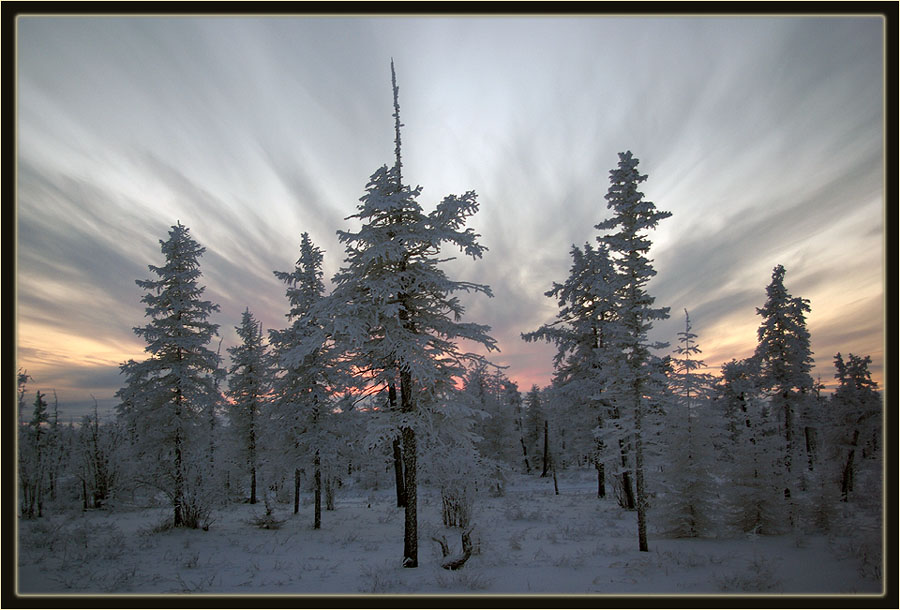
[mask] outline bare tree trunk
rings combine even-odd
[[[783,407],[785,431],[785,450],[784,459],[785,471],[788,478],[784,491],[785,498],[789,500],[791,496],[790,482],[789,482],[792,469],[792,462],[793,450],[792,411],[788,393],[783,392],[781,397],[784,403]],[[791,514],[791,520],[793,523],[793,514]]]
[[[404,478],[404,474],[403,453],[401,447],[401,441],[399,436],[393,440],[393,458],[395,475],[396,489],[397,507],[404,507],[406,503],[406,498]]]
[[[257,469],[256,465],[257,461],[256,456],[256,427],[255,418],[251,412],[249,447],[249,455],[251,475],[251,489],[250,504],[256,504],[257,500]]]
[[[548,420],[545,419],[544,424],[544,432],[543,455],[543,461],[541,477],[545,477],[547,476],[550,464],[549,463],[549,443],[548,424]]]
[[[644,484],[642,424],[643,412],[641,398],[640,385],[636,384],[634,397],[635,403],[635,459],[638,531],[639,543],[639,551],[648,552],[646,524],[646,514],[647,502]]]
[[[319,453],[317,450],[314,459],[314,529],[321,529],[322,490],[322,485]]]
[[[520,436],[520,441],[523,452],[524,464],[526,469],[526,473],[530,473],[530,469],[531,470],[528,458],[527,446],[525,440],[523,436]]]
[[[404,550],[403,567],[418,567],[417,553],[418,547],[417,516],[417,451],[415,430],[405,426],[402,430],[405,502],[404,537]],[[401,408],[404,413],[412,413],[415,409],[415,404],[412,397],[412,380],[410,371],[401,371]]]
[[[597,473],[598,490],[597,492],[598,498],[605,498],[605,467],[601,460],[598,457],[595,461],[595,466]]]
[[[815,429],[807,425],[804,430],[805,434],[806,449],[808,460],[808,470],[813,471],[815,466],[817,445],[816,438],[816,433]]]
[[[393,441],[392,445],[396,487],[397,507],[404,507],[406,503],[404,480],[403,461],[401,442],[399,435]],[[394,383],[389,383],[388,388],[388,395],[389,409],[396,409],[397,404],[396,389]]]
[[[174,513],[173,518],[173,523],[174,527],[179,527],[184,524],[183,505],[184,481],[182,447],[182,411],[184,398],[181,387],[176,387],[175,396],[175,424],[174,447],[174,459],[175,473],[173,504]],[[177,361],[180,363],[183,357],[180,347],[177,353]]]
[[[597,455],[594,462],[595,467],[597,471],[598,491],[598,498],[605,498],[605,466],[602,460],[604,445],[603,441],[598,439],[597,442]],[[599,428],[603,428],[603,418],[599,415],[597,419]]]
[[[175,443],[174,457],[175,467],[175,480],[174,485],[173,508],[174,512],[173,519],[173,524],[175,528],[184,525],[183,507],[184,481],[182,458],[182,444],[180,424],[176,424]]]
[[[300,489],[300,485],[301,473],[299,468],[295,468],[294,475],[294,508],[293,513],[298,515],[299,511]]]
[[[417,464],[415,431],[410,428],[403,428],[405,491],[404,549],[403,567],[417,567],[417,489],[416,472]]]
[[[639,547],[639,551],[648,552],[646,521],[646,511],[647,503],[644,485],[643,456],[641,437],[640,439],[639,435],[635,442],[636,458],[636,477],[637,499],[636,497],[637,508]]]
[[[620,442],[621,452],[621,460],[623,468],[622,477],[622,490],[624,494],[624,508],[628,510],[634,510],[636,507],[635,499],[630,470],[627,469],[627,456],[625,452],[624,444]]]
[[[854,430],[850,449],[843,467],[841,477],[841,501],[848,502],[849,494],[853,488],[853,472],[856,446],[857,446],[859,435],[859,429]]]
[[[619,502],[621,506],[627,510],[634,510],[636,507],[634,491],[632,484],[630,469],[628,467],[628,459],[626,445],[620,437],[618,442],[620,453],[620,458],[622,469],[621,485],[623,494]],[[619,418],[620,416],[618,407],[615,407],[613,414],[614,418]]]

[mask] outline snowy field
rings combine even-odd
[[[283,521],[278,529],[261,529],[251,522],[265,513],[263,505],[236,504],[217,512],[209,530],[152,530],[169,515],[169,508],[77,512],[19,523],[19,594],[249,594],[397,594],[590,594],[881,594],[880,537],[841,537],[820,535],[744,536],[728,539],[665,539],[653,534],[651,513],[650,552],[637,552],[636,513],[621,510],[613,498],[596,499],[593,470],[559,473],[559,495],[554,494],[553,479],[519,476],[510,481],[503,497],[481,497],[475,507],[474,554],[460,571],[443,570],[440,546],[430,537],[444,535],[454,553],[460,551],[459,531],[442,527],[439,494],[426,488],[419,490],[419,569],[401,569],[403,518],[390,487],[373,492],[345,487],[338,492],[335,511],[323,511],[322,530],[313,530],[311,497],[295,516],[291,504],[278,504],[273,516]]]

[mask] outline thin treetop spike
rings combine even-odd
[[[398,188],[402,186],[401,169],[402,165],[401,158],[401,145],[400,128],[404,125],[400,122],[399,99],[399,88],[396,83],[396,77],[393,58],[391,60],[391,77],[393,93],[393,97],[395,125],[395,165],[397,176]]]

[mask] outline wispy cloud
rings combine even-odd
[[[136,279],[148,277],[147,264],[161,264],[159,241],[179,219],[208,251],[201,260],[207,296],[223,307],[215,318],[227,348],[243,307],[249,306],[268,329],[284,324],[287,300],[272,270],[290,270],[299,255],[299,234],[306,230],[325,251],[326,276],[338,270],[344,254],[334,231],[346,228],[371,172],[394,159],[389,60],[394,57],[399,75],[405,177],[424,188],[421,202],[427,209],[448,194],[475,189],[482,209],[470,222],[490,250],[480,262],[461,258],[447,266],[455,277],[491,285],[496,297],[467,299],[469,319],[491,325],[503,351],[495,357],[522,386],[550,381],[552,347],[523,343],[518,335],[552,319],[556,305],[542,293],[568,275],[570,246],[595,240],[594,225],[608,216],[604,197],[617,152],[630,149],[641,161],[647,197],[672,214],[652,235],[657,276],[650,285],[658,304],[672,307],[672,318],[653,331],[666,341],[681,328],[681,308],[689,308],[709,361],[743,355],[755,341],[756,314],[774,264],[786,265],[790,290],[813,301],[812,329],[817,361],[827,367],[838,345],[877,356],[881,348],[879,275],[882,192],[882,34],[879,19],[725,18],[219,18],[23,19],[19,23],[18,306],[20,359],[41,382],[68,388],[61,400],[90,405],[84,391],[115,392],[115,368],[103,361],[141,349],[131,329],[144,321]],[[71,337],[64,359],[50,362],[50,337]],[[76,338],[94,341],[85,354],[75,355]],[[842,296],[851,284],[860,299],[855,305]],[[98,345],[115,346],[99,358]]]

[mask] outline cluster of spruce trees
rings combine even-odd
[[[597,471],[599,497],[605,496],[608,476],[619,504],[637,512],[639,549],[647,551],[646,514],[652,503],[657,510],[659,531],[678,536],[711,536],[727,531],[774,533],[827,525],[836,513],[835,497],[847,502],[862,471],[866,484],[857,487],[870,506],[881,507],[880,395],[868,369],[870,357],[835,355],[839,389],[828,399],[810,375],[813,361],[805,315],[811,310],[808,300],[791,296],[784,285],[785,268],[775,267],[763,307],[756,309],[762,320],[758,332],[758,345],[752,357],[723,364],[720,377],[706,373],[688,313],[672,354],[658,355],[668,344],[650,342],[647,337],[654,321],[669,318],[668,308],[657,307],[645,288],[656,272],[647,256],[651,243],[646,234],[667,216],[638,190],[648,176],[638,173],[638,159],[626,151],[610,174],[610,186],[606,198],[613,217],[596,225],[596,245],[572,246],[570,276],[545,294],[558,300],[559,311],[554,321],[522,336],[527,341],[546,340],[556,345],[555,374],[546,400],[554,404],[559,452],[570,461],[591,460]]]
[[[644,179],[631,152],[620,153],[606,197],[612,216],[597,225],[596,243],[573,248],[570,276],[545,293],[559,302],[557,319],[522,337],[557,345],[553,383],[525,394],[483,355],[462,349],[463,341],[496,350],[487,326],[465,322],[459,292],[491,294],[489,286],[450,279],[441,267],[450,248],[478,260],[485,249],[466,222],[479,209],[475,192],[446,196],[429,213],[417,202],[422,189],[403,184],[398,90],[392,67],[396,160],[372,173],[354,216],[360,229],[337,232],[346,255],[326,294],[322,252],[304,232],[294,270],[274,273],[286,286],[287,326],[266,333],[248,307],[236,328],[240,343],[228,349],[230,365],[211,346],[219,327],[208,319],[219,307],[203,298],[199,260],[204,250],[178,222],[160,244],[165,263],[149,267],[154,278],[136,281],[145,291],[147,324],[133,330],[146,341],[147,359],[123,363],[116,421],[101,423],[96,413],[68,429],[49,416],[45,396],[37,393],[32,420],[20,425],[19,466],[22,517],[41,516],[45,494],[55,495],[62,472],[86,508],[104,505],[114,498],[150,492],[171,502],[173,526],[209,527],[215,507],[230,501],[264,502],[270,518],[273,502],[292,498],[297,513],[303,484],[312,491],[316,529],[344,478],[391,475],[404,516],[403,566],[418,565],[417,490],[421,476],[440,490],[444,523],[468,531],[479,493],[503,494],[504,475],[514,470],[555,477],[557,469],[593,464],[600,498],[610,489],[621,506],[637,513],[639,549],[646,551],[648,509],[659,511],[659,531],[681,536],[716,535],[726,528],[764,533],[826,523],[839,501],[881,499],[881,398],[868,370],[869,357],[836,355],[838,390],[827,397],[809,375],[813,361],[805,319],[810,303],[787,293],[782,266],[774,268],[753,357],[724,364],[718,377],[706,373],[688,315],[672,355],[658,355],[667,345],[648,341],[648,330],[670,314],[646,292],[654,272],[646,233],[667,217],[637,189]],[[19,402],[22,410],[28,376],[21,371]]]
[[[842,502],[853,500],[878,516],[882,499],[881,396],[869,370],[870,356],[834,356],[838,387],[829,397],[811,375],[813,360],[805,316],[810,310],[808,300],[791,296],[784,284],[785,268],[776,265],[759,314],[758,346],[750,358],[723,363],[719,376],[707,372],[687,309],[684,326],[670,355],[653,355],[669,345],[646,342],[651,320],[669,316],[666,308],[652,309],[653,299],[642,290],[654,272],[646,266],[638,273],[630,269],[646,264],[632,249],[616,250],[608,235],[599,235],[598,246],[573,247],[570,277],[546,293],[559,301],[557,320],[523,336],[527,341],[548,340],[557,346],[553,384],[540,392],[551,422],[551,445],[562,465],[591,463],[596,467],[599,498],[611,488],[620,506],[638,512],[640,549],[646,550],[646,533],[641,523],[652,504],[660,533],[681,537],[712,536],[740,532],[769,534],[830,528],[838,519]],[[624,218],[621,227],[641,227],[640,214]],[[627,153],[620,155],[620,167],[634,168],[637,161]],[[634,209],[653,210],[638,192]],[[615,202],[615,186],[606,197]],[[645,178],[639,175],[630,188]],[[609,229],[609,221],[596,228]]]

